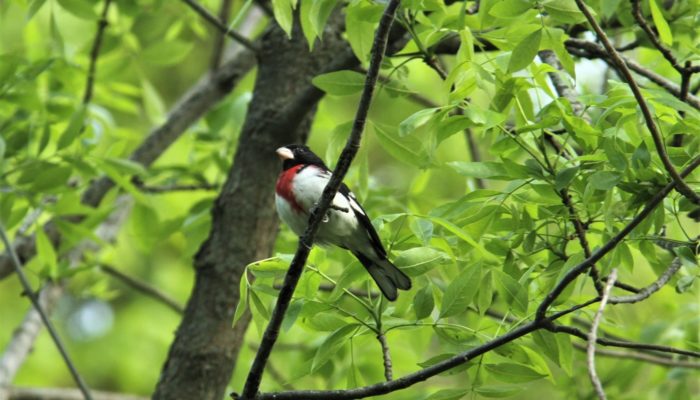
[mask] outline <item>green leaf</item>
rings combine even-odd
[[[481,257],[486,260],[493,261],[497,261],[497,258],[490,253],[485,248],[472,238],[469,234],[459,227],[451,222],[442,218],[438,217],[426,217],[431,219],[433,222],[438,224],[452,233],[460,239],[464,241],[469,244],[480,252]]]
[[[427,219],[419,218],[412,218],[409,227],[414,235],[419,239],[420,239],[423,245],[428,245],[433,235],[434,227],[433,223]]]
[[[272,0],[273,13],[276,20],[279,25],[291,39],[291,32],[293,24],[293,6],[292,1],[288,0]]]
[[[324,29],[328,19],[331,13],[336,6],[339,0],[312,0],[312,3],[310,11],[310,21],[313,28],[317,36],[320,37]]]
[[[432,312],[434,308],[434,301],[432,287],[429,285],[424,287],[418,291],[413,299],[413,306],[417,321],[428,317]]]
[[[524,286],[507,274],[499,270],[493,270],[496,278],[497,287],[506,300],[511,306],[513,311],[520,315],[523,315],[527,313],[528,303],[528,287]]]
[[[489,270],[483,275],[481,284],[479,288],[477,299],[477,305],[479,312],[483,314],[487,309],[491,306],[493,297],[493,280],[491,271]]]
[[[558,191],[568,186],[575,177],[578,172],[579,168],[578,166],[574,167],[566,168],[557,172],[555,179],[555,187]]]
[[[32,1],[27,12],[26,21],[30,21],[33,17],[42,7],[45,4],[46,0],[32,0]]]
[[[524,389],[520,386],[510,385],[487,385],[485,386],[481,386],[473,389],[475,392],[484,397],[491,398],[496,398],[513,397]]]
[[[533,4],[526,0],[502,0],[489,9],[488,14],[496,17],[503,18],[517,18],[522,16],[526,12],[532,8]]]
[[[20,182],[29,181],[30,185],[29,187],[31,191],[39,193],[52,191],[56,189],[61,189],[65,188],[68,181],[71,176],[73,169],[69,166],[65,165],[61,165],[45,162],[41,162],[36,165],[44,167],[40,169],[29,168],[24,172],[20,178]]]
[[[507,172],[502,163],[496,162],[468,162],[456,161],[446,163],[455,170],[458,174],[468,177],[487,179],[498,179],[511,180],[512,178]]]
[[[463,313],[471,303],[478,289],[481,277],[481,265],[476,265],[465,269],[452,281],[445,291],[440,312],[440,318],[444,318]]]
[[[394,258],[394,264],[409,276],[418,276],[423,274],[440,264],[444,264],[450,261],[450,258],[444,252],[428,247],[416,247],[400,252],[398,256]]]
[[[289,265],[289,260],[278,257],[272,257],[265,259],[256,261],[248,265],[247,267],[256,277],[278,277],[283,275],[287,272]]]
[[[631,162],[633,167],[637,169],[645,168],[649,166],[651,161],[651,156],[647,148],[646,143],[642,141],[640,145],[633,153]]]
[[[251,288],[250,292],[249,290],[250,299],[258,315],[262,316],[265,320],[269,320],[271,316],[270,312],[264,304],[256,292],[256,291]]]
[[[233,319],[232,326],[234,326],[238,320],[242,317],[246,310],[248,310],[249,298],[249,292],[248,282],[245,276],[246,272],[244,272],[243,276],[241,276],[239,284],[239,300],[235,310]]]
[[[164,66],[174,65],[183,61],[194,47],[194,43],[177,40],[172,40],[170,41],[159,41],[143,50],[140,54],[140,59],[144,62],[148,64]]]
[[[353,51],[359,60],[364,62],[368,61],[371,48],[374,38],[374,30],[375,25],[379,20],[383,11],[383,6],[378,4],[362,1],[352,2],[345,8],[346,20],[346,37]]]
[[[385,126],[381,126],[376,122],[372,124],[377,138],[380,144],[390,155],[398,160],[411,165],[422,168],[427,168],[430,164],[428,157],[421,141],[412,136],[407,136],[402,138],[393,130]]]
[[[588,179],[589,183],[594,189],[603,190],[609,190],[616,186],[622,178],[622,174],[618,172],[608,171],[599,171],[592,174]]]
[[[316,371],[332,358],[336,357],[337,353],[346,343],[348,338],[357,328],[358,324],[347,324],[347,325],[340,327],[328,336],[321,345],[316,352],[312,362],[311,373]]]
[[[365,76],[358,72],[346,70],[342,70],[316,76],[312,80],[312,84],[327,93],[332,95],[343,96],[350,95],[361,92],[363,90],[365,82]]]
[[[469,389],[442,389],[435,392],[428,396],[425,400],[455,400],[460,399],[469,393]]]
[[[427,123],[435,114],[440,108],[428,108],[426,109],[420,110],[410,116],[401,122],[398,129],[400,137],[404,137],[408,135],[414,131],[421,126]]]
[[[90,20],[95,20],[99,18],[97,14],[94,9],[94,3],[90,1],[82,0],[58,0],[58,2],[62,8],[78,18]]]
[[[537,380],[545,377],[546,375],[541,374],[529,367],[523,365],[512,363],[503,363],[499,364],[486,364],[486,370],[490,372],[493,376],[495,378],[504,382],[511,383],[522,383]]]
[[[63,132],[60,137],[57,144],[57,149],[60,150],[70,145],[76,139],[83,129],[86,115],[87,111],[85,105],[80,105],[75,111],[72,115],[68,125]]]
[[[508,65],[508,72],[513,72],[518,71],[528,66],[533,60],[538,52],[542,36],[542,30],[540,29],[525,37],[520,43],[519,42],[513,50]]]
[[[554,19],[558,22],[565,24],[574,24],[584,22],[586,18],[577,6],[574,0],[555,0],[542,3],[544,10]]]
[[[665,19],[663,15],[662,11],[657,2],[657,0],[650,0],[649,3],[653,21],[656,26],[659,36],[661,40],[664,44],[669,46],[673,44],[673,37],[672,32],[668,23]]]
[[[57,255],[52,243],[51,243],[43,229],[41,227],[36,230],[36,249],[38,258],[41,264],[46,269],[48,277],[55,278],[58,276],[58,270]]]

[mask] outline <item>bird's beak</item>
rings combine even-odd
[[[276,150],[277,154],[281,160],[294,159],[294,157],[293,153],[289,148],[285,147],[281,147]]]

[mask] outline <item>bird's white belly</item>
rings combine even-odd
[[[276,204],[278,212],[281,218],[300,237],[306,230],[310,210],[315,207],[329,179],[329,175],[314,167],[308,167],[303,170],[295,177],[292,191],[298,204],[303,210],[295,209],[290,203],[280,196],[276,194]],[[346,197],[338,192],[334,199],[332,208],[327,212],[327,216],[321,224],[315,241],[320,244],[333,244],[347,247],[353,242],[359,228],[357,219]]]

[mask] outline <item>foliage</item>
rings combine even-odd
[[[314,248],[284,320],[280,340],[273,352],[261,390],[353,388],[383,381],[382,350],[376,336],[386,335],[396,377],[428,367],[531,321],[540,303],[569,270],[612,239],[670,179],[631,91],[605,64],[582,60],[599,57],[569,39],[587,38],[585,20],[573,0],[452,2],[404,0],[396,22],[411,38],[399,53],[385,59],[360,153],[346,179],[367,209],[395,264],[413,278],[413,289],[392,303],[382,299],[361,265],[343,249]],[[105,274],[100,266],[113,265],[184,301],[192,284],[191,260],[210,231],[215,188],[226,179],[254,85],[252,73],[150,166],[129,158],[151,128],[165,122],[176,98],[208,69],[212,32],[201,17],[179,2],[157,0],[119,1],[112,4],[97,64],[92,100],[83,101],[91,48],[103,1],[36,0],[0,3],[0,222],[12,234],[36,235],[36,257],[25,263],[36,288],[49,280],[68,280],[69,294],[56,312],[77,365],[93,388],[149,395],[156,382],[179,317]],[[698,206],[674,191],[595,267],[602,278],[617,267],[621,282],[640,288],[652,283],[678,256],[683,266],[664,289],[638,304],[607,306],[601,335],[698,351],[698,225],[687,215]],[[415,386],[385,396],[392,399],[527,398],[591,398],[584,354],[574,346],[581,339],[541,329]],[[241,298],[231,323],[246,323],[245,310],[253,315],[230,387],[239,391],[273,308],[276,295],[297,244],[296,235],[282,227],[272,257],[249,263],[240,282]],[[319,44],[334,7],[344,7],[346,41],[365,67],[384,3],[365,0],[272,0],[273,19],[291,36],[296,17],[310,48]],[[596,366],[610,398],[681,398],[700,393],[693,370],[635,360],[631,356],[597,357]],[[315,77],[311,82],[325,93],[314,121],[309,145],[333,165],[346,140],[365,75],[344,69]],[[700,154],[700,114],[696,104],[642,78],[643,95],[666,141],[670,160],[679,172]],[[617,45],[636,44],[625,55],[669,81],[680,83],[678,75],[633,18],[629,2],[587,2]],[[642,2],[645,16],[680,64],[698,63],[700,6],[692,2],[657,2]],[[63,387],[72,383],[43,336],[13,384]],[[7,344],[28,307],[13,277],[0,283],[1,345]],[[550,312],[565,310],[598,296],[590,278],[584,274],[562,292]],[[115,241],[102,239],[96,231],[120,205],[122,195],[134,204]],[[117,184],[95,208],[79,203],[87,187],[104,175]],[[556,321],[586,330],[595,311],[595,304]],[[113,320],[88,316],[91,304],[107,305]],[[245,20],[251,4],[234,4],[231,20]],[[62,239],[59,244],[41,227],[53,219]],[[69,253],[84,240],[94,244],[76,261]],[[552,51],[561,66],[544,63],[543,51]],[[152,190],[184,185],[205,189],[196,191]],[[563,95],[554,80],[562,80],[574,95]],[[698,84],[690,74],[690,101]],[[697,172],[685,181],[697,190]],[[670,362],[679,360],[661,352],[653,354]],[[201,1],[212,10],[219,2]],[[468,135],[477,145],[470,154]],[[678,134],[682,145],[670,145]]]

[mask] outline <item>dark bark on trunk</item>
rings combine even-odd
[[[318,74],[357,63],[348,46],[341,37],[342,19],[336,14],[329,22],[322,40],[310,54],[304,37],[297,28],[291,40],[277,27],[269,29],[262,38],[258,73],[253,96],[241,134],[231,170],[224,186],[212,209],[212,226],[209,237],[202,246],[194,261],[196,272],[195,284],[182,321],[170,350],[154,395],[154,399],[222,399],[230,379],[250,316],[246,314],[232,329],[231,322],[239,297],[239,283],[245,266],[255,260],[270,256],[278,228],[278,220],[274,205],[274,185],[280,166],[274,149],[285,144],[304,141],[307,137],[316,105],[323,94],[311,85],[311,79]]]

